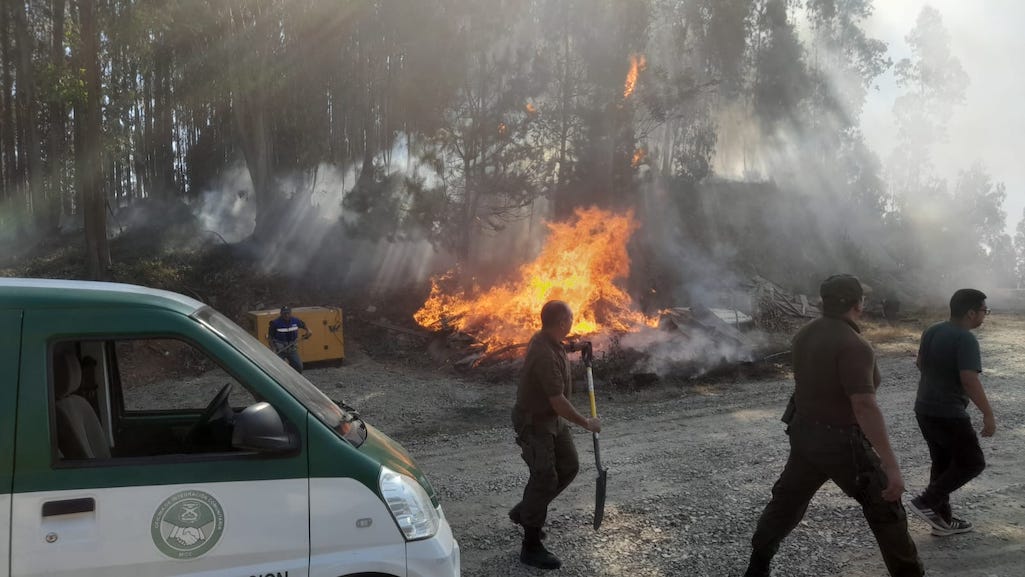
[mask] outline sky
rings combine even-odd
[[[939,11],[950,34],[952,54],[959,58],[970,79],[965,104],[954,112],[948,128],[948,141],[937,145],[934,151],[935,165],[951,183],[960,172],[979,160],[996,181],[1006,184],[1007,197],[1004,208],[1008,216],[1008,231],[1012,236],[1025,208],[1025,93],[1025,41],[1021,26],[1025,19],[1025,2],[1012,0],[876,0],[874,16],[865,24],[868,34],[887,43],[893,63],[911,55],[905,40],[923,6],[930,5]],[[881,158],[888,156],[896,138],[891,106],[899,92],[891,69],[877,80],[878,89],[869,94],[862,119],[863,128],[867,141]]]

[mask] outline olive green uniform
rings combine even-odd
[[[548,505],[571,483],[579,469],[578,457],[568,423],[557,415],[548,398],[561,394],[569,398],[572,391],[569,360],[562,344],[543,332],[537,332],[529,342],[512,415],[512,422],[522,457],[529,469],[530,475],[521,500],[513,509],[511,516],[518,517],[523,527],[540,529],[545,523]]]
[[[777,551],[781,542],[802,519],[813,496],[827,480],[832,480],[844,493],[858,502],[875,537],[890,575],[902,577],[920,577],[924,572],[916,547],[908,532],[905,510],[900,502],[888,502],[881,496],[887,482],[878,457],[858,425],[850,400],[850,395],[874,393],[880,381],[871,346],[860,336],[858,326],[841,318],[826,316],[811,322],[799,331],[793,341],[793,358],[796,387],[794,397],[796,410],[788,428],[791,450],[784,470],[772,489],[772,498],[760,517],[752,542],[753,553],[747,575],[768,575],[769,562]]]

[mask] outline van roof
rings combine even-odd
[[[177,293],[128,284],[87,281],[18,278],[0,278],[0,309],[41,308],[71,308],[85,306],[95,306],[109,308],[153,308],[168,309],[189,315],[205,305],[201,302]]]

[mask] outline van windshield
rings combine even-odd
[[[222,314],[209,307],[203,307],[190,316],[211,329],[235,347],[290,393],[320,421],[358,447],[366,437],[358,432],[364,430],[362,426],[356,427],[347,426],[348,423],[358,420],[358,416],[340,407],[333,401],[258,340]]]

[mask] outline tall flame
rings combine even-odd
[[[434,330],[448,326],[470,334],[491,348],[526,342],[540,326],[539,311],[546,301],[555,299],[566,301],[574,312],[573,333],[581,335],[607,331],[634,332],[644,325],[657,326],[657,319],[647,317],[633,308],[632,299],[614,283],[629,276],[630,264],[626,244],[638,225],[631,212],[617,214],[595,208],[577,209],[573,219],[566,223],[548,223],[549,236],[542,251],[534,261],[522,266],[513,280],[473,296],[460,292],[444,292],[445,279],[432,278],[432,290],[427,300],[414,317],[421,326]]]
[[[646,68],[646,59],[644,55],[630,55],[630,68],[626,77],[623,96],[624,100],[630,97],[635,90],[638,74]]]

